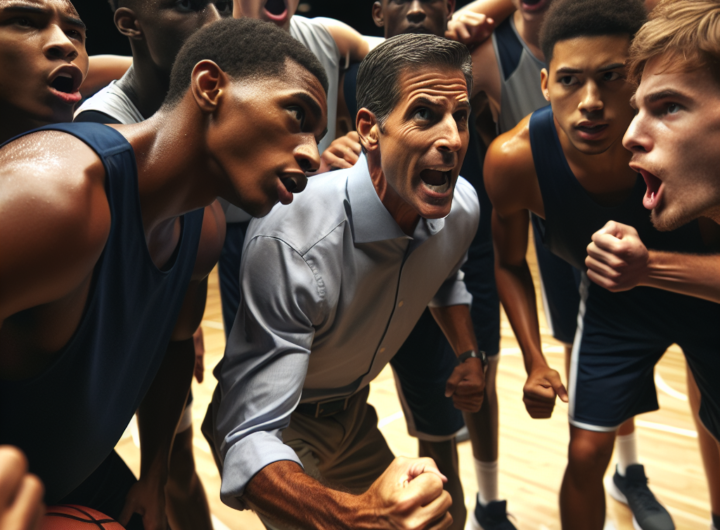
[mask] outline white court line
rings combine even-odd
[[[679,428],[656,423],[637,419],[635,421],[636,425],[642,427],[655,430],[679,435],[691,438],[697,438],[697,432],[692,430]]]
[[[667,384],[659,373],[655,373],[654,379],[657,386],[667,394],[679,400],[688,402],[688,397],[684,394],[680,392],[675,390]]]
[[[224,330],[224,327],[222,323],[208,320],[203,320],[201,324],[206,327],[213,329],[220,330]]]
[[[397,412],[387,417],[380,420],[379,420],[378,424],[378,428],[382,428],[395,421],[400,419],[404,417],[402,410]]]
[[[214,530],[230,530],[230,528],[220,521],[215,515],[211,515],[212,521],[212,525]]]

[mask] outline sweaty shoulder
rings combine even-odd
[[[517,126],[496,138],[491,144],[488,149],[484,165],[484,179],[486,190],[495,210],[501,215],[519,210],[527,210],[536,211],[538,207],[538,200],[542,201],[534,165],[529,131],[530,115],[519,122]]]
[[[247,238],[259,236],[272,237],[281,240],[302,255],[348,219],[346,208],[348,203],[347,190],[347,178],[352,169],[333,171],[309,178],[307,187],[304,191],[294,196],[293,202],[289,205],[277,204],[267,216],[252,221]]]
[[[104,186],[105,174],[102,162],[91,148],[71,135],[55,131],[41,131],[22,137],[0,149],[0,210],[2,217],[0,224],[0,246],[3,250],[0,260],[0,291],[4,300],[0,309],[0,319],[19,310],[54,301],[71,292],[90,274],[106,243],[110,228],[111,218]]]

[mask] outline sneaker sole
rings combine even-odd
[[[484,530],[483,528],[476,519],[474,511],[470,513],[470,517],[468,517],[468,523],[466,527],[466,530]]]
[[[607,481],[606,488],[609,495],[615,500],[629,507],[628,502],[626,497],[619,489],[614,482],[611,477],[609,481]],[[634,530],[644,530],[639,524],[634,515],[633,516],[632,521]]]

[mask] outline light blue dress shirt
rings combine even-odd
[[[247,483],[264,467],[276,461],[289,460],[301,464],[294,451],[282,443],[281,435],[298,403],[352,395],[370,383],[398,351],[427,306],[446,306],[472,303],[460,270],[479,223],[479,205],[475,189],[461,177],[456,184],[451,212],[445,219],[420,219],[412,237],[406,236],[377,196],[364,157],[352,168],[311,178],[306,189],[288,206],[277,205],[266,218],[253,220],[247,233],[240,274],[241,302],[223,359],[214,372],[219,382],[219,399],[213,401],[214,443],[223,465],[222,500],[234,508],[246,508],[241,497]]]

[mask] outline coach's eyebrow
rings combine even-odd
[[[650,94],[645,97],[645,100],[650,103],[653,103],[660,100],[668,98],[683,99],[687,99],[687,96],[675,90],[671,89],[665,89]]]

